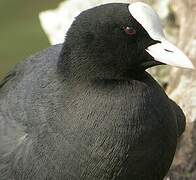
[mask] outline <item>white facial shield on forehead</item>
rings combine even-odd
[[[154,9],[153,9],[148,5],[144,3],[140,2],[135,2],[137,3],[130,4],[129,7],[129,11],[131,14],[135,19],[147,32],[152,39],[160,41],[162,43],[157,43],[148,47],[146,50],[155,60],[166,64],[178,67],[190,68],[193,69],[194,67],[193,65],[187,56],[179,49],[174,45],[168,41],[167,41],[163,32],[163,30],[160,19],[158,15]]]

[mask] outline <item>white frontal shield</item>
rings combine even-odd
[[[154,9],[153,9],[148,5],[144,3],[140,2],[139,2],[134,3],[129,5],[129,10],[131,14],[135,19],[136,21],[142,25],[142,26],[147,32],[151,38],[155,40],[160,41],[160,43],[157,43],[148,47],[146,50],[155,60],[166,64],[178,67],[189,68],[194,69],[193,65],[187,56],[179,49],[174,45],[168,41],[167,41],[163,32],[163,30],[160,19],[158,15]]]

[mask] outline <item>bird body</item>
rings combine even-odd
[[[9,80],[1,88],[1,104],[0,108],[1,126],[1,144],[3,156],[1,156],[1,164],[3,161],[3,167],[1,170],[1,179],[8,179],[11,174],[19,179],[99,179],[128,179],[130,173],[135,173],[136,177],[132,179],[147,179],[147,175],[153,172],[158,179],[157,169],[164,172],[168,169],[173,157],[175,151],[177,135],[176,117],[169,100],[164,92],[155,80],[147,73],[141,75],[138,79],[116,80],[97,80],[93,82],[85,82],[81,85],[64,83],[64,74],[60,74],[57,69],[58,53],[60,53],[61,45],[57,45],[31,58],[14,70],[12,72]],[[165,166],[164,159],[169,158],[169,163]],[[149,158],[152,161],[145,164],[143,161]],[[141,178],[137,176],[141,173]]]
[[[111,10],[119,12],[124,18],[123,13],[127,7],[126,16],[128,12],[127,4],[109,4],[85,12],[73,23],[72,27],[68,33],[64,44],[53,46],[29,58],[23,63],[19,65],[4,79],[0,85],[0,180],[42,180],[46,179],[57,180],[139,180],[161,180],[167,172],[172,162],[176,147],[177,137],[181,135],[185,126],[185,118],[180,108],[168,98],[164,91],[152,77],[145,71],[146,67],[157,65],[146,52],[133,49],[129,54],[125,54],[130,47],[134,48],[132,41],[125,36],[119,34],[118,39],[122,40],[126,46],[112,55],[110,51],[114,49],[117,41],[113,39],[114,35],[104,35],[101,22],[97,20],[97,13],[102,11],[112,16]],[[88,16],[92,18],[91,12],[95,13],[94,19],[99,28],[94,30],[93,20],[89,25],[93,30],[83,28]],[[136,32],[126,28],[125,32],[131,37]],[[113,40],[113,44],[106,45],[107,41]],[[117,34],[125,31],[114,29]],[[102,36],[98,33],[101,28]],[[147,60],[150,64],[142,63]],[[99,53],[105,48],[105,52]],[[135,64],[135,60],[141,62]],[[76,22],[80,22],[80,27]],[[111,20],[109,17],[106,21]],[[136,45],[136,38],[134,44]]]

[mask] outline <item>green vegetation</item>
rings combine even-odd
[[[23,60],[27,57],[36,52],[49,46],[49,42],[47,38],[40,25],[38,17],[39,12],[49,9],[57,7],[58,3],[63,0],[52,0],[44,1],[36,0],[32,1],[20,0],[1,0],[0,3],[0,62],[0,79],[16,64]]]

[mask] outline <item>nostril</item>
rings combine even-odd
[[[166,51],[172,53],[174,53],[172,50],[164,49]]]

